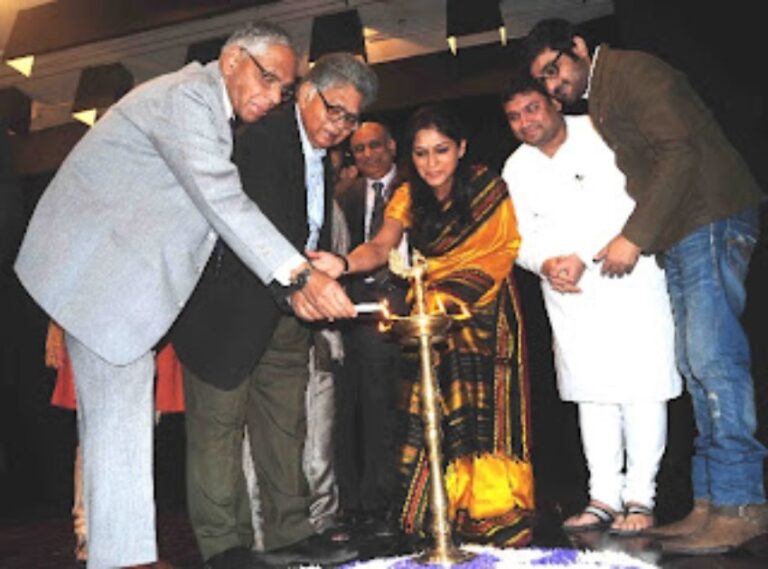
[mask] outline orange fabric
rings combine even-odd
[[[427,258],[427,283],[438,281],[457,271],[466,271],[476,268],[494,279],[494,286],[487,291],[477,303],[478,306],[483,306],[493,301],[498,293],[502,283],[510,273],[520,245],[520,237],[514,210],[511,200],[506,199],[483,224],[458,246],[439,256]],[[388,204],[385,216],[398,220],[407,230],[412,224],[410,187],[405,184],[397,189]],[[427,292],[427,302],[435,302]]]
[[[183,379],[182,367],[171,344],[166,344],[156,357],[155,411],[163,413],[184,412]],[[51,405],[67,409],[77,410],[76,392],[73,372],[64,341],[63,331],[56,323],[50,322],[48,333],[46,341],[46,365],[58,370],[55,387],[51,399]]]
[[[166,344],[164,348],[158,353],[156,359],[157,379],[155,395],[155,407],[156,411],[165,413],[184,412],[183,377],[182,367],[171,344]]]
[[[51,404],[58,407],[73,410],[77,407],[73,373],[65,345],[63,329],[55,322],[51,321],[48,328],[45,350],[45,362],[47,367],[57,369],[57,379],[51,399]]]
[[[51,405],[72,410],[76,410],[77,406],[74,377],[70,361],[65,350],[62,363],[58,368],[57,379],[51,399]]]

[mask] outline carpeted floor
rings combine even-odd
[[[553,548],[558,559],[585,559],[577,551],[601,551],[622,552],[637,560],[636,567],[658,566],[667,569],[763,569],[768,566],[768,537],[756,539],[746,548],[728,555],[704,557],[662,557],[649,539],[643,538],[615,538],[599,532],[590,532],[569,539],[560,529],[558,513],[554,512],[541,512],[537,519],[533,545],[538,548]],[[79,569],[72,554],[74,543],[70,520],[64,516],[45,519],[7,520],[0,522],[0,569]],[[161,558],[171,564],[174,569],[200,569],[202,565],[188,521],[183,513],[163,513],[158,516],[158,539]],[[363,559],[396,555],[391,543],[371,543],[360,553]],[[595,567],[631,567],[625,560],[617,566],[615,562]],[[484,567],[511,567],[518,566],[500,562],[495,565],[484,565]],[[563,554],[564,549],[577,550],[568,555]],[[525,555],[526,561],[532,555]]]

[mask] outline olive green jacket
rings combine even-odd
[[[589,92],[589,113],[598,131],[615,153],[617,165],[627,178],[627,192],[637,203],[621,233],[647,253],[662,252],[699,227],[756,205],[763,199],[763,194],[743,159],[727,139],[711,112],[695,92],[684,75],[657,57],[641,52],[612,49],[603,44],[598,51]]]

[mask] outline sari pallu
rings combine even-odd
[[[436,346],[436,368],[443,409],[443,452],[447,467],[445,476],[450,515],[456,531],[463,539],[503,546],[523,545],[531,538],[528,512],[533,508],[533,478],[530,457],[530,427],[529,392],[520,306],[511,272],[519,241],[514,215],[504,182],[484,169],[472,178],[471,223],[452,221],[421,251],[428,259],[426,289],[427,305],[464,305],[472,314],[470,319],[454,326],[444,344]],[[401,384],[400,405],[400,473],[403,485],[401,523],[406,533],[424,534],[430,496],[430,474],[423,432],[418,359],[416,354],[406,354],[405,376]],[[386,213],[410,227],[408,187],[404,185],[393,198]]]

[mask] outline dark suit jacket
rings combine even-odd
[[[360,177],[351,184],[335,194],[335,198],[344,212],[350,232],[350,250],[365,241],[365,209],[366,187],[366,178]],[[397,187],[402,184],[403,180],[399,173],[396,174],[388,187],[388,191],[390,196]]]
[[[201,379],[219,388],[228,390],[237,387],[254,368],[268,345],[281,313],[274,295],[222,241],[222,254],[215,250],[196,289],[173,329],[171,339],[182,362]],[[299,251],[303,250],[308,235],[305,169],[299,130],[293,105],[287,105],[246,128],[236,138],[233,160],[237,164],[245,192]],[[326,165],[325,219],[318,247],[329,250],[332,189],[330,170]]]
[[[397,313],[402,313],[405,307],[404,299],[408,284],[392,275],[388,269],[385,267],[374,272],[375,284],[365,284],[365,275],[356,275],[347,278],[346,283],[347,292],[352,300],[356,302],[368,302],[385,298],[390,301],[390,305]],[[361,177],[335,195],[336,199],[345,215],[350,234],[350,250],[354,248],[365,241],[365,223],[366,179]],[[398,171],[387,188],[390,196],[404,181]]]
[[[598,53],[589,93],[589,113],[599,133],[616,154],[617,165],[627,177],[627,191],[637,204],[622,233],[647,252],[662,252],[699,227],[757,205],[763,196],[746,163],[727,139],[710,111],[695,92],[684,75],[657,57],[638,51],[615,50],[603,45]]]

